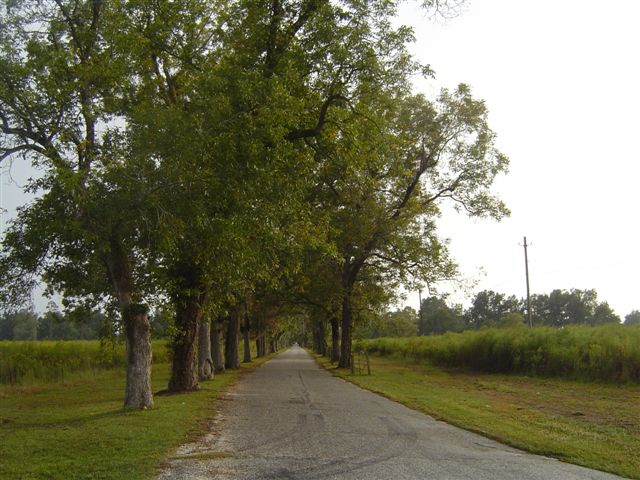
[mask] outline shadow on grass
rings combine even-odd
[[[90,413],[76,418],[66,418],[58,420],[45,422],[37,422],[31,423],[8,419],[11,421],[0,424],[0,428],[14,429],[37,428],[65,428],[71,426],[81,426],[99,420],[121,416],[125,416],[132,412],[136,412],[139,410],[127,410],[123,408],[120,408],[104,412],[93,414]]]

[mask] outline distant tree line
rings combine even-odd
[[[86,308],[74,308],[67,311],[60,311],[58,307],[54,302],[50,302],[45,312],[41,314],[35,311],[33,306],[0,313],[0,340],[88,340],[112,338],[116,339],[122,336],[121,325],[110,315],[99,310]],[[174,313],[168,308],[157,308],[149,314],[152,338],[159,339],[170,339],[174,326]]]
[[[389,311],[379,315],[373,315],[368,319],[360,324],[356,330],[356,336],[360,338],[402,337],[414,336],[418,334],[418,313],[411,307],[406,307],[393,311]]]
[[[445,298],[433,296],[423,299],[420,312],[406,306],[403,310],[391,311],[370,318],[359,327],[358,336],[362,338],[397,337],[418,335],[441,334],[447,332],[458,332],[486,327],[501,328],[523,326],[527,325],[526,300],[489,290],[485,290],[476,294],[469,307],[465,309],[460,305],[450,305]],[[556,289],[548,294],[537,294],[532,296],[531,301],[533,326],[543,326],[562,327],[566,325],[587,325],[594,326],[610,323],[621,323],[621,318],[614,312],[606,301],[598,301],[596,290],[572,289],[568,290]],[[640,311],[634,310],[625,316],[624,325],[640,325]]]
[[[421,312],[409,307],[361,316],[355,332],[356,338],[406,337],[420,335],[438,334],[483,328],[502,328],[527,325],[525,300],[486,289],[476,294],[469,308],[465,309],[460,305],[449,304],[445,298],[432,296],[423,299]],[[103,312],[82,308],[61,312],[55,304],[50,304],[45,314],[39,314],[31,307],[0,314],[0,340],[62,340],[95,339],[119,336],[118,325]],[[607,302],[599,302],[595,290],[563,290],[557,289],[548,294],[537,294],[532,297],[532,317],[534,326],[547,326],[560,327],[573,324],[596,326],[607,323],[621,323],[620,317],[613,312]],[[149,315],[153,339],[170,339],[174,327],[174,314],[169,308],[158,308]],[[632,310],[624,319],[624,325],[640,325],[640,310]],[[304,335],[293,339],[304,344],[312,344]]]
[[[86,309],[75,309],[65,312],[61,312],[53,305],[43,314],[38,314],[33,307],[24,308],[13,311],[8,311],[0,314],[0,340],[86,340],[103,338],[110,335],[112,326],[111,322],[103,312]]]
[[[463,311],[460,306],[449,306],[443,298],[429,297],[423,301],[418,324],[418,334],[443,333],[447,331],[461,331],[467,329],[476,329],[484,327],[507,327],[527,324],[525,299],[485,289],[474,296],[470,307]],[[595,290],[569,289],[571,290],[556,289],[548,294],[536,294],[531,297],[532,326],[547,326],[560,327],[573,324],[596,326],[608,323],[621,323],[621,318],[614,312],[606,301],[599,301]],[[625,317],[625,324],[640,324],[640,312],[635,310]]]

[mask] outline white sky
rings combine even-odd
[[[437,81],[418,85],[426,93],[434,93],[434,86],[455,87],[460,81],[470,85],[476,97],[485,99],[490,112],[490,124],[498,135],[498,145],[511,159],[510,173],[499,180],[495,189],[513,212],[511,217],[499,223],[473,220],[450,214],[441,223],[441,233],[451,239],[451,250],[466,278],[477,283],[474,291],[490,289],[523,297],[525,293],[523,250],[519,245],[525,234],[533,245],[529,248],[531,293],[547,293],[556,288],[594,288],[622,317],[640,306],[638,295],[640,263],[636,186],[640,179],[640,155],[637,149],[640,105],[640,70],[638,51],[640,44],[640,2],[633,0],[612,0],[605,2],[590,0],[468,0],[464,14],[447,22],[431,22],[415,4],[403,5],[401,22],[414,25],[416,36],[415,54],[436,71]],[[16,188],[7,187],[8,176],[2,175],[1,204],[10,211],[25,199]],[[28,173],[16,163],[12,175],[22,184]],[[458,292],[453,298],[460,303],[466,299]],[[417,295],[411,295],[409,301],[417,307]],[[2,231],[10,213],[2,215]],[[40,309],[47,302],[36,301]]]
[[[470,0],[462,15],[447,22],[432,22],[413,4],[402,8],[402,23],[414,25],[417,41],[414,51],[420,60],[431,65],[437,74],[435,85],[453,88],[460,81],[470,85],[475,96],[485,100],[490,112],[490,125],[498,135],[498,147],[511,158],[510,173],[497,181],[496,190],[512,211],[511,217],[501,222],[474,221],[462,216],[447,216],[441,223],[441,233],[451,239],[451,250],[467,279],[479,282],[474,290],[491,289],[524,298],[526,293],[522,239],[525,234],[529,243],[531,293],[548,293],[555,288],[592,288],[622,317],[640,306],[638,295],[640,265],[637,187],[640,176],[638,137],[640,102],[640,70],[638,51],[640,44],[640,2],[632,0],[613,0],[606,2],[591,0]],[[425,93],[433,92],[433,81],[419,86]],[[410,303],[417,305],[417,297],[410,296]]]

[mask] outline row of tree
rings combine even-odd
[[[474,298],[470,307],[464,311],[460,305],[449,305],[445,299],[440,297],[427,297],[422,301],[421,312],[409,307],[380,313],[372,312],[361,312],[356,320],[354,337],[359,338],[403,337],[454,332],[485,327],[526,326],[526,300],[490,291],[480,291]],[[102,312],[80,310],[61,312],[51,303],[44,315],[38,315],[32,308],[22,309],[0,315],[0,340],[55,340],[98,339],[119,334],[113,328],[115,323]],[[606,302],[598,302],[595,290],[555,290],[548,294],[536,294],[532,299],[533,325],[560,326],[572,324],[595,325],[606,323],[620,323],[621,318],[611,311]],[[289,318],[287,322],[300,324],[287,327],[281,312],[262,327],[266,335],[259,336],[257,320],[251,321],[251,313],[245,309],[243,322],[239,325],[242,340],[248,344],[256,342],[256,351],[261,355],[277,350],[278,340],[291,341],[313,346],[313,327],[308,328],[311,335],[300,331],[312,324],[311,320],[300,310],[297,318]],[[211,326],[211,358],[205,357],[201,363],[213,362],[217,370],[223,370],[225,365],[220,344],[225,345],[224,337],[228,334],[228,319],[218,318]],[[174,315],[168,308],[155,310],[149,315],[152,337],[160,339],[171,339],[174,331]],[[624,325],[640,325],[640,311],[634,310],[624,318]],[[251,349],[247,348],[242,361],[251,361],[250,353]],[[203,352],[210,351],[207,345],[199,349]],[[288,305],[287,310],[290,314],[294,310]],[[202,376],[207,377],[206,369]]]
[[[430,297],[423,300],[418,322],[418,334],[437,334],[449,331],[458,331],[488,327],[503,327],[523,325],[527,324],[526,309],[526,300],[485,289],[476,294],[471,303],[470,307],[465,310],[459,305],[449,306],[444,298]],[[561,327],[572,324],[583,325],[600,325],[606,323],[620,323],[621,319],[610,307],[606,301],[598,301],[596,290],[591,289],[585,290],[576,289],[566,290],[557,289],[548,294],[536,294],[531,297],[532,322],[533,326],[543,326]],[[630,325],[640,323],[640,312],[634,311],[625,316],[625,324]]]
[[[0,340],[86,340],[103,338],[111,334],[112,322],[102,312],[77,310],[64,313],[52,308],[42,315],[38,315],[33,308],[23,308],[15,311],[6,312],[0,316]]]
[[[22,304],[38,281],[62,296],[69,308],[101,309],[116,319],[127,346],[126,407],[145,408],[152,405],[150,306],[163,306],[171,317],[172,372],[168,388],[173,392],[197,389],[199,379],[210,377],[220,330],[224,329],[228,368],[237,366],[240,331],[245,341],[256,340],[261,354],[303,318],[310,321],[318,339],[330,327],[332,355],[342,368],[350,365],[354,320],[386,302],[400,283],[430,281],[454,275],[456,269],[435,229],[441,203],[448,200],[471,216],[500,218],[509,212],[489,191],[495,177],[506,170],[508,160],[496,150],[485,107],[464,84],[431,100],[412,92],[412,77],[432,73],[408,54],[412,30],[393,26],[398,2],[386,0],[332,2],[328,0],[237,0],[176,2],[171,0],[2,0],[0,8],[0,160],[27,161],[38,171],[27,187],[37,199],[21,208],[6,232],[0,257],[0,284],[4,306]],[[422,5],[433,13],[449,7],[445,0],[424,0]]]
[[[421,308],[417,311],[410,307],[380,312],[361,312],[356,328],[356,336],[360,338],[403,337],[458,332],[486,327],[500,328],[529,326],[526,314],[526,300],[486,290],[477,293],[472,300],[470,305],[466,310],[460,305],[450,305],[446,298],[434,296],[428,297],[422,300]],[[532,322],[534,326],[544,326],[561,327],[567,325],[600,325],[606,323],[621,323],[620,317],[613,312],[607,302],[598,302],[595,290],[561,290],[557,289],[548,294],[537,294],[532,297]],[[624,325],[640,325],[640,311],[634,310],[624,318]]]

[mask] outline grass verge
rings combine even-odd
[[[513,375],[479,373],[460,370],[447,370],[399,359],[370,356],[372,375],[353,375],[348,371],[335,369],[326,358],[317,358],[320,364],[337,376],[448,423],[473,431],[507,444],[533,453],[550,456],[565,461],[633,478],[640,479],[640,400],[640,385],[617,385],[553,379],[544,379]]]
[[[201,384],[201,391],[167,396],[155,396],[155,408],[144,411],[123,411],[122,404],[124,389],[124,372],[119,369],[97,372],[92,379],[79,377],[77,381],[60,384],[0,387],[0,479],[148,479],[154,477],[161,462],[178,446],[201,435],[206,428],[207,420],[215,414],[216,400],[224,390],[242,374],[265,362],[271,357],[264,357],[244,365],[237,371],[229,371]],[[161,364],[153,367],[153,389],[158,392],[166,387],[169,377],[169,364]]]

